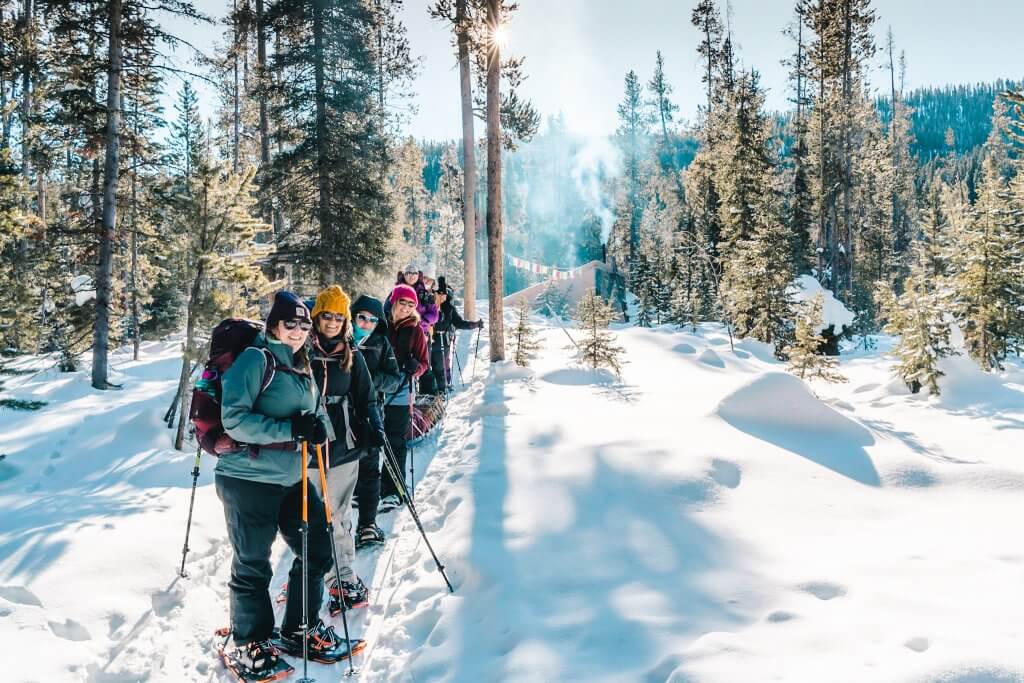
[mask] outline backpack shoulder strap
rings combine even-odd
[[[263,355],[265,364],[263,378],[257,398],[267,389],[273,380],[278,364],[272,352],[268,349],[260,347],[261,354]]]

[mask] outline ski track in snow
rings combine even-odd
[[[950,378],[955,389],[939,400],[907,396],[887,373],[890,362],[863,352],[843,357],[848,386],[808,386],[785,373],[765,345],[730,339],[711,323],[694,331],[617,329],[628,355],[622,378],[572,366],[563,330],[542,323],[543,351],[531,369],[488,364],[486,336],[472,377],[474,335],[460,335],[457,345],[467,383],[453,394],[443,431],[415,448],[419,517],[456,591],[450,595],[407,511],[380,515],[386,546],[357,554],[356,571],[371,587],[371,606],[349,612],[349,631],[369,644],[354,664],[367,682],[628,681],[681,683],[770,680],[924,683],[986,683],[1024,680],[1019,658],[1023,635],[1004,608],[1020,601],[1024,557],[1016,543],[1024,469],[1013,457],[1013,429],[1024,424],[1024,395],[1018,385],[958,368]],[[115,359],[126,389],[99,394],[88,388],[87,376],[47,373],[7,383],[17,397],[51,401],[39,414],[0,413],[0,551],[0,630],[10,651],[47,651],[51,655],[13,673],[15,681],[230,681],[215,656],[213,630],[226,625],[230,552],[207,458],[197,494],[186,580],[177,578],[194,455],[167,450],[168,433],[159,420],[178,372],[175,342],[145,344],[143,361]],[[293,557],[280,540],[274,547],[272,595],[279,593]],[[316,681],[345,681],[345,662],[309,666]]]

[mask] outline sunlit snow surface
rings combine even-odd
[[[371,607],[351,616],[351,632],[369,640],[359,680],[378,682],[852,682],[965,683],[1024,681],[1024,551],[1020,532],[1024,511],[1024,369],[1017,363],[998,376],[983,375],[964,358],[948,360],[943,397],[913,396],[889,375],[888,338],[875,351],[845,351],[840,364],[848,385],[808,385],[789,375],[765,345],[738,341],[734,350],[718,325],[682,332],[669,328],[616,330],[628,354],[622,377],[579,367],[563,331],[537,318],[544,347],[531,369],[488,365],[486,329],[473,378],[474,335],[464,331],[457,342],[466,386],[457,381],[443,433],[415,448],[417,509],[457,591],[450,596],[407,513],[381,516],[391,538],[384,548],[359,557],[357,570],[373,588]],[[161,422],[180,369],[176,343],[146,343],[139,363],[120,353],[112,358],[121,391],[93,392],[86,372],[63,376],[52,370],[8,379],[12,397],[50,402],[38,413],[0,413],[0,621],[5,681],[227,681],[212,648],[211,632],[226,623],[230,554],[209,458],[204,459],[195,508],[187,579],[178,579],[194,454],[168,450],[172,434]],[[291,553],[275,545],[275,593],[284,579]],[[317,681],[341,681],[345,666],[311,666]]]

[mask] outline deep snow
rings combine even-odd
[[[687,333],[666,328],[617,330],[628,355],[622,378],[576,366],[563,331],[537,319],[544,347],[532,369],[486,363],[486,335],[474,379],[469,332],[458,341],[466,383],[452,399],[443,433],[415,449],[421,519],[457,590],[450,596],[406,512],[381,517],[397,530],[386,547],[360,558],[357,570],[373,588],[372,606],[353,618],[352,632],[370,640],[359,678],[374,682],[587,681],[687,682],[806,681],[949,683],[1024,681],[1024,640],[1017,614],[1024,595],[1024,555],[1019,538],[1024,471],[1019,439],[1024,422],[1024,368],[1015,364],[999,376],[983,375],[963,358],[948,361],[943,397],[912,396],[888,374],[891,363],[880,351],[844,353],[841,365],[849,384],[810,386],[786,373],[764,345],[743,341],[733,348],[715,324]],[[176,381],[179,359],[174,342],[144,344],[140,362],[114,356],[121,391],[94,392],[86,372],[63,376],[51,370],[6,381],[12,397],[49,401],[39,413],[0,412],[0,577],[0,624],[7,681],[228,681],[213,654],[210,632],[226,623],[229,550],[208,459],[204,460],[195,509],[187,579],[177,579],[195,454],[168,450],[171,433],[159,422]],[[341,681],[344,665],[311,668],[317,681]],[[278,544],[274,591],[283,580],[289,554]]]

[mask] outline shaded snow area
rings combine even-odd
[[[575,366],[564,331],[537,320],[544,347],[532,368],[487,364],[486,332],[472,379],[475,336],[462,332],[457,345],[466,382],[452,397],[443,431],[416,447],[417,499],[422,521],[456,588],[449,595],[406,511],[380,516],[390,541],[358,559],[357,571],[372,588],[371,606],[352,615],[352,633],[369,640],[358,679],[374,683],[593,682],[686,683],[807,682],[982,683],[1024,681],[1024,557],[1019,526],[1024,515],[1024,368],[1014,363],[1001,375],[983,375],[965,359],[950,359],[942,397],[913,396],[891,378],[884,337],[878,351],[845,353],[840,360],[848,385],[808,385],[786,373],[765,345],[741,341],[732,350],[722,329],[710,324],[690,333],[663,328],[616,330],[628,356],[621,379]],[[228,681],[214,654],[211,632],[227,623],[230,550],[209,459],[204,459],[196,501],[187,579],[176,579],[188,508],[193,454],[169,450],[171,434],[160,421],[175,385],[179,361],[175,343],[146,343],[141,362],[113,357],[121,391],[94,392],[85,373],[61,375],[52,370],[8,379],[12,397],[50,402],[39,413],[0,412],[0,606],[5,681]],[[291,552],[275,545],[273,591],[283,583]],[[312,665],[311,676],[320,682],[342,681],[345,667]]]

